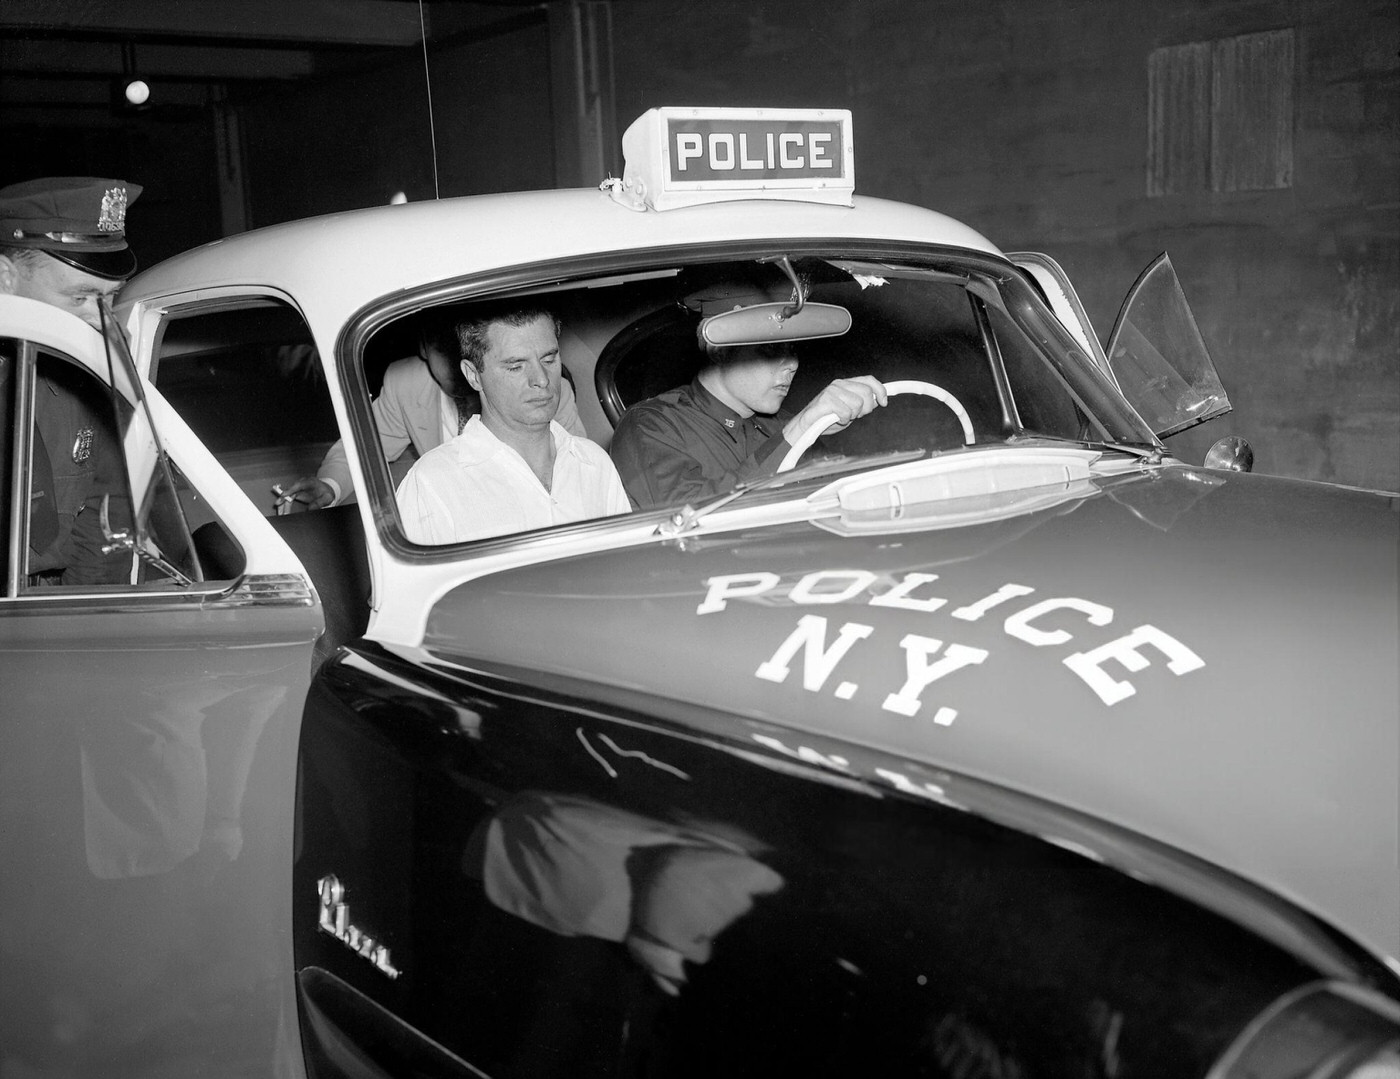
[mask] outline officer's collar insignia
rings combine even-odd
[[[101,232],[123,232],[124,223],[127,206],[127,191],[125,187],[117,186],[106,191],[103,196],[97,228]]]
[[[735,421],[731,418],[724,418],[723,422],[726,427],[731,429],[735,427]]]

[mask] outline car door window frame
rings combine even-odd
[[[3,600],[40,600],[47,606],[58,600],[80,597],[107,597],[116,592],[153,597],[207,596],[209,587],[198,580],[181,585],[170,576],[134,583],[129,579],[103,584],[77,583],[39,587],[29,584],[30,494],[34,481],[34,435],[37,423],[38,366],[45,359],[68,366],[90,381],[110,408],[115,409],[118,394],[132,410],[142,408],[132,387],[140,384],[133,367],[126,368],[113,388],[114,365],[105,374],[73,351],[45,340],[16,333],[5,338],[13,347],[15,370],[9,381],[7,406],[13,410],[14,427],[5,433],[11,457],[5,480],[10,519],[6,537],[7,555]],[[130,495],[131,481],[127,441],[119,434],[113,449],[120,455],[121,473]],[[148,419],[158,454],[171,467],[177,467],[155,433],[154,419]],[[227,591],[229,584],[214,582],[217,591]],[[133,536],[133,546],[141,541]]]

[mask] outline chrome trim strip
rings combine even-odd
[[[314,588],[306,578],[299,574],[253,574],[242,576],[220,602],[225,605],[298,606],[312,606],[317,598]]]
[[[217,589],[200,588],[209,582],[197,582],[194,586],[167,591],[142,591],[139,586],[121,586],[119,590],[82,592],[57,587],[32,589],[20,596],[0,600],[0,615],[22,615],[47,614],[57,608],[65,612],[102,613],[137,613],[154,610],[168,610],[174,607],[296,607],[309,608],[316,604],[318,596],[310,582],[301,574],[249,574]]]

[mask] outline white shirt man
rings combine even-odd
[[[628,512],[631,507],[616,471],[606,452],[590,441],[570,434],[554,418],[559,407],[561,375],[556,322],[547,313],[534,309],[513,311],[462,325],[462,372],[481,399],[481,413],[471,418],[460,434],[422,456],[398,487],[399,508],[409,539],[424,544],[450,543]]]
[[[391,464],[401,458],[411,446],[418,458],[462,432],[466,420],[455,392],[462,374],[453,358],[458,349],[454,327],[434,327],[420,339],[419,354],[395,361],[386,368],[381,389],[371,406],[385,458]],[[314,477],[304,477],[284,487],[280,497],[320,508],[352,502],[356,497],[344,442],[338,440],[327,452]],[[566,378],[561,383],[560,405],[555,419],[572,434],[583,437],[586,433],[577,409],[574,392]]]

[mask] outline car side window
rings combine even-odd
[[[14,340],[0,341],[0,476],[4,485],[5,595],[11,597],[39,589],[131,584],[136,578],[132,553],[109,542],[109,533],[131,529],[131,515],[121,448],[120,422],[105,384],[70,358]]]
[[[1046,362],[1040,351],[1030,342],[1025,334],[1001,308],[988,305],[987,315],[1011,384],[1020,421],[1024,429],[1033,433],[1072,438],[1080,437],[1087,420],[1078,408],[1065,382]]]
[[[0,341],[0,517],[4,538],[4,596],[8,598],[65,590],[84,591],[141,588],[182,588],[211,575],[225,580],[242,572],[243,554],[188,480],[158,449],[147,426],[144,438],[135,432],[133,407],[122,397],[114,397],[106,382],[67,355],[19,341]],[[132,508],[130,454],[133,436],[144,445],[135,456],[143,460],[139,525]],[[224,539],[205,546],[220,557],[206,559],[198,537],[191,539],[190,527],[205,524],[205,535]]]
[[[155,344],[151,377],[158,389],[253,502],[269,517],[277,511],[273,485],[299,476],[314,475],[328,448],[339,438],[332,405],[310,329],[293,306],[270,298],[258,298],[173,315],[166,321]]]
[[[285,500],[276,493],[302,477],[315,477],[329,451],[339,440],[339,429],[313,336],[302,314],[290,304],[272,297],[254,296],[171,311],[154,342],[151,378],[158,390],[293,551],[316,586],[327,625],[317,654],[329,654],[337,643],[360,637],[368,623],[371,584],[366,546],[357,508],[343,505],[306,513],[306,503]],[[219,573],[220,551],[234,546],[225,532],[205,531],[192,521],[196,546],[210,575]]]

